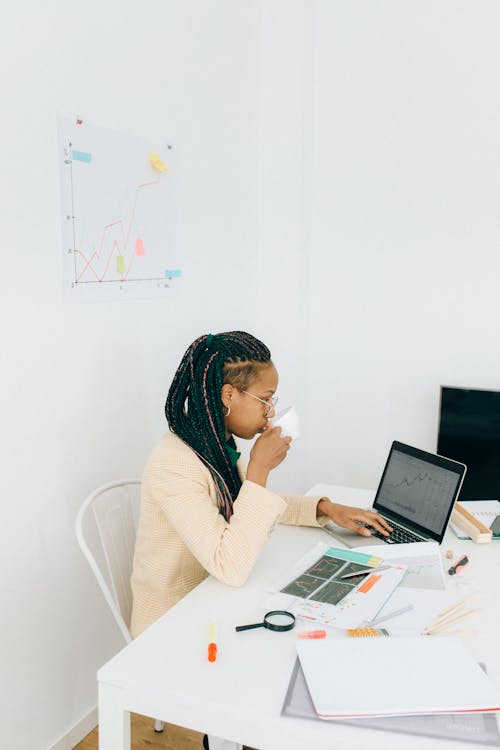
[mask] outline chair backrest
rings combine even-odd
[[[97,580],[105,598],[127,643],[131,641],[129,628],[132,606],[132,594],[130,584],[140,501],[140,479],[122,479],[103,485],[90,494],[85,500],[77,516],[75,525],[78,542]],[[84,526],[87,514],[92,509],[102,548],[109,585],[100,567],[85,538]]]

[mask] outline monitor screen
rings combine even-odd
[[[440,414],[437,453],[465,463],[468,467],[460,495],[460,500],[500,500],[500,391],[491,391],[450,387],[441,387]]]

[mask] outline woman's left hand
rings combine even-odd
[[[363,536],[371,536],[371,531],[361,524],[365,524],[386,536],[392,531],[392,527],[385,521],[385,519],[374,511],[333,503],[325,498],[318,502],[317,509],[320,513],[329,517],[338,525],[356,532]]]

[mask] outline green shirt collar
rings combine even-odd
[[[237,451],[235,441],[232,436],[226,443],[226,449],[228,453],[231,466],[235,467],[240,457],[241,453]]]

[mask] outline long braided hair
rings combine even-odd
[[[227,383],[245,391],[258,375],[262,366],[271,364],[270,351],[262,342],[246,332],[233,331],[224,333],[203,335],[197,339],[188,347],[176,372],[166,400],[165,413],[170,429],[192,448],[211,473],[215,484],[219,511],[228,521],[233,511],[233,505],[241,486],[241,480],[236,467],[232,466],[226,446],[225,427],[221,394],[222,386]]]

